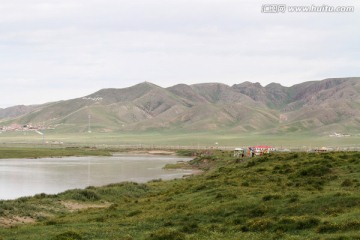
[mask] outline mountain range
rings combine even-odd
[[[90,121],[92,131],[105,132],[126,131],[167,130],[197,131],[230,130],[240,132],[284,133],[308,131],[316,133],[330,133],[335,131],[346,133],[360,132],[360,78],[333,78],[319,81],[310,81],[288,87],[275,83],[270,84],[264,87],[258,83],[245,82],[231,86],[220,83],[206,83],[189,85],[181,84],[165,88],[146,82],[138,84],[128,88],[118,89],[113,88],[103,89],[87,96],[74,99],[29,106],[16,106],[0,110],[0,126],[14,123],[21,124],[40,124],[55,127],[58,131],[71,132],[83,132],[88,131]]]

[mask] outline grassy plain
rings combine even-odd
[[[23,198],[13,201],[0,201],[0,218],[28,217],[37,221],[33,224],[16,225],[10,228],[0,227],[0,238],[8,240],[17,239],[35,240],[40,239],[58,240],[63,239],[121,239],[125,240],[138,239],[158,240],[215,239],[324,239],[328,240],[353,239],[360,239],[360,152],[336,152],[319,154],[313,153],[298,153],[274,154],[252,159],[236,159],[231,156],[231,152],[221,151],[214,151],[201,154],[190,163],[189,167],[204,169],[204,174],[182,179],[167,181],[156,180],[146,184],[126,183],[114,184],[102,187],[91,187],[81,190],[72,190],[56,195],[39,194],[31,198]],[[85,208],[74,212],[64,206],[64,201],[91,206],[104,204],[104,208]]]
[[[40,148],[39,146],[36,148],[25,148],[11,147],[3,148],[5,147],[0,148],[0,159],[19,158],[33,158],[54,157],[80,156],[109,156],[112,154],[107,150],[100,149],[82,148],[77,147],[71,148]]]
[[[291,148],[299,148],[304,150],[310,148],[326,146],[339,147],[360,147],[360,135],[356,135],[349,137],[341,137],[343,138],[315,135],[307,132],[303,133],[298,133],[278,134],[274,135],[268,134],[256,134],[248,133],[242,134],[234,132],[221,131],[213,132],[184,132],[164,131],[158,132],[154,131],[134,133],[123,132],[111,133],[101,133],[97,132],[89,133],[85,132],[75,133],[63,133],[52,130],[47,130],[44,137],[33,132],[5,132],[0,135],[0,145],[42,145],[53,146],[68,145],[80,145],[84,146],[99,145],[113,145],[118,146],[122,145],[155,146],[161,145],[165,147],[170,146],[174,147],[179,146],[204,147],[231,146],[270,145],[278,147]]]

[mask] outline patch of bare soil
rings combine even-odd
[[[152,151],[148,151],[149,154],[158,155],[175,155],[176,153],[172,151],[158,150],[154,150]]]
[[[16,225],[25,224],[29,224],[37,222],[35,220],[35,219],[28,217],[13,216],[9,217],[0,217],[0,226],[7,227],[11,227]]]
[[[110,206],[111,205],[110,203],[94,204],[82,203],[70,201],[62,201],[61,204],[70,211],[72,212],[77,211],[84,210],[92,208],[106,208]]]

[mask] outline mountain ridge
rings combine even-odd
[[[86,131],[89,114],[95,131],[105,132],[112,131],[136,131],[174,129],[180,129],[184,131],[205,131],[229,129],[240,132],[262,132],[281,133],[303,131],[310,131],[318,133],[331,131],[354,132],[360,132],[360,78],[331,78],[318,81],[310,81],[287,87],[277,83],[273,83],[263,86],[259,83],[244,82],[230,86],[222,83],[179,84],[166,88],[147,82],[140,83],[130,87],[121,89],[113,88],[103,89],[83,97],[39,105],[27,106],[15,106],[10,108],[0,109],[0,126],[13,123],[22,124],[36,124],[40,123],[53,126],[64,131]]]

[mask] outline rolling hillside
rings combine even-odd
[[[306,82],[288,88],[274,82],[264,87],[257,83],[246,82],[230,86],[219,83],[207,83],[190,85],[180,84],[167,88],[163,88],[151,83],[145,82],[125,89],[103,89],[88,96],[62,101],[33,106],[17,106],[5,109],[0,109],[0,125],[8,125],[12,123],[23,124],[43,124],[54,127],[60,131],[82,132],[87,130],[90,114],[92,130],[101,132],[124,131],[167,130],[202,131],[231,129],[240,132],[286,133],[286,132],[309,131],[317,133],[330,133],[335,131],[348,133],[359,132],[360,128],[360,78],[345,78]]]
[[[225,239],[229,240],[248,239],[256,240],[271,239],[297,240],[310,239],[338,240],[343,239],[358,240],[360,232],[360,193],[360,154],[356,152],[336,152],[319,154],[311,153],[277,153],[251,159],[236,159],[228,151],[209,151],[208,153],[200,152],[199,156],[187,163],[167,165],[167,168],[184,167],[204,170],[203,174],[190,176],[186,178],[164,181],[157,179],[144,184],[125,182],[99,187],[90,186],[85,189],[76,189],[53,195],[43,193],[10,201],[1,201],[2,220],[0,224],[0,235],[3,239],[50,240],[77,239],[96,240],[103,239],[180,240]],[[39,149],[35,154],[49,153],[49,149]],[[30,152],[34,154],[34,150],[21,151],[23,155]],[[86,154],[90,150],[75,149]]]

